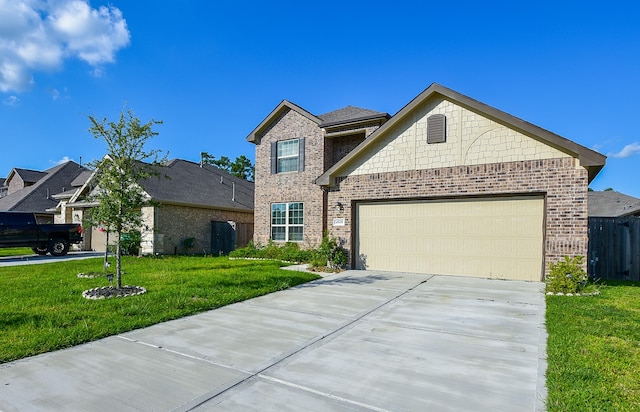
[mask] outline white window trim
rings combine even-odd
[[[304,202],[278,202],[276,203],[272,203],[270,207],[270,239],[277,242],[302,242],[304,237]],[[289,223],[290,217],[290,206],[294,204],[302,204],[302,224],[293,224]],[[273,209],[275,205],[285,205],[285,224],[273,224]],[[289,229],[294,227],[298,227],[302,228],[302,239],[294,240],[290,240],[289,235]],[[283,241],[282,239],[278,240],[274,239],[273,232],[274,227],[284,228],[285,239]]]

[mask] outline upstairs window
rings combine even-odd
[[[273,174],[289,172],[302,171],[304,170],[304,138],[293,139],[275,142],[272,143],[271,148],[271,173]]]
[[[271,239],[275,241],[281,241],[285,242],[294,241],[303,241],[304,215],[304,209],[302,201],[294,203],[275,203],[271,205]]]

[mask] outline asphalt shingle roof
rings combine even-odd
[[[16,174],[20,176],[23,181],[29,183],[34,183],[38,181],[47,175],[47,172],[38,171],[26,169],[15,168],[14,170]]]
[[[640,215],[640,199],[614,191],[594,191],[588,193],[588,217],[615,217],[635,215]]]
[[[368,119],[378,117],[388,117],[389,114],[373,110],[361,108],[353,106],[348,106],[318,116],[322,121],[319,127],[323,127],[327,125],[331,125],[343,123],[347,123],[355,121]]]
[[[5,211],[15,211],[44,212],[48,209],[55,208],[59,202],[51,196],[72,188],[71,182],[81,173],[88,170],[72,161],[70,161],[42,172],[30,171],[23,169],[14,169],[20,176],[23,180],[32,182],[24,179],[29,178],[30,179],[39,176],[33,185],[21,189],[4,197],[0,198],[0,210]]]
[[[154,201],[219,208],[253,210],[254,206],[254,183],[234,176],[214,166],[206,165],[201,166],[197,163],[179,159],[175,159],[168,162],[157,170],[160,175],[144,180],[141,184],[145,191],[151,196]]]

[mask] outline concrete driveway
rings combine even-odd
[[[164,323],[61,351],[0,365],[0,411],[62,410],[75,411],[317,411],[543,411],[546,392],[544,384],[546,332],[544,325],[545,302],[542,283],[365,271],[348,271],[310,283],[198,315]]]

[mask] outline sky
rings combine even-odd
[[[104,156],[106,144],[89,133],[89,116],[116,121],[123,108],[131,109],[144,124],[152,119],[164,121],[154,129],[159,133],[148,144],[150,149],[162,150],[168,157],[199,161],[201,152],[233,159],[243,154],[253,161],[255,148],[245,138],[284,98],[317,115],[350,105],[394,114],[434,82],[452,89],[608,156],[606,166],[589,186],[596,191],[609,188],[640,198],[640,3],[632,1],[456,1],[353,1],[291,2],[183,0],[164,2],[145,0],[0,0],[0,177],[6,177],[13,168],[45,170],[69,159],[84,164]]]

